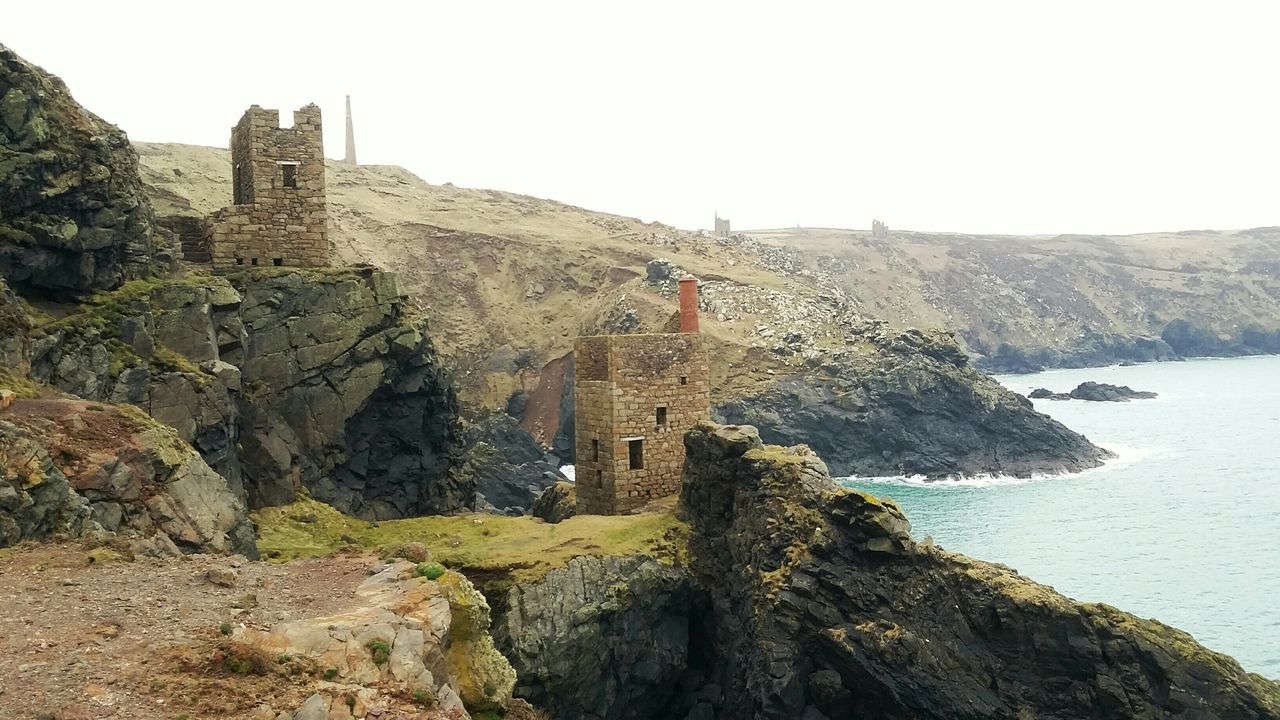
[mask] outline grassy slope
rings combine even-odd
[[[259,547],[264,557],[276,560],[326,556],[348,545],[385,550],[413,542],[423,543],[437,562],[482,577],[496,572],[516,581],[534,579],[578,556],[644,552],[671,559],[683,551],[687,528],[668,511],[625,516],[579,516],[551,525],[528,516],[512,517],[487,514],[425,517],[371,523],[346,516],[325,504],[305,498],[290,505],[262,509],[252,516],[260,531]]]
[[[1008,341],[1025,348],[1070,346],[1085,330],[1155,335],[1172,319],[1186,318],[1229,333],[1250,322],[1271,329],[1280,321],[1280,231],[1170,233],[1119,237],[1017,237],[895,232],[889,240],[874,240],[865,232],[821,228],[754,231],[755,245],[722,245],[702,235],[510,193],[430,185],[398,167],[329,164],[328,181],[333,242],[341,262],[371,262],[403,274],[407,289],[426,306],[438,348],[459,372],[464,402],[496,407],[518,388],[531,386],[542,363],[571,349],[572,337],[599,329],[619,301],[637,312],[644,327],[658,330],[677,306],[642,279],[646,262],[660,256],[719,284],[717,302],[729,312],[704,314],[704,331],[714,339],[712,379],[721,397],[757,389],[792,362],[765,352],[784,333],[801,325],[813,342],[838,348],[845,344],[830,307],[913,326],[947,328],[982,346]],[[143,174],[159,214],[206,214],[229,202],[229,159],[224,149],[170,144],[139,144]]]

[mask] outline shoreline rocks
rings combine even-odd
[[[1045,399],[1057,401],[1078,400],[1097,402],[1125,402],[1136,399],[1153,399],[1158,397],[1158,393],[1146,391],[1136,391],[1129,387],[1086,381],[1079,385],[1069,393],[1062,393],[1054,392],[1045,388],[1036,388],[1026,396],[1031,399]]]
[[[984,473],[1026,476],[1039,472],[1079,471],[1099,465],[1113,455],[1053,419],[1036,411],[1031,403],[970,366],[949,334],[912,331],[878,338],[874,353],[845,353],[820,366],[780,380],[764,393],[719,404],[712,415],[719,421],[756,426],[766,441],[782,445],[807,444],[821,454],[836,476],[922,475],[932,479]]]

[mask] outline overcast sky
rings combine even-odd
[[[430,182],[510,190],[689,228],[709,227],[716,208],[739,228],[803,225],[867,228],[878,217],[894,228],[978,232],[1105,232],[1280,225],[1280,41],[1280,3],[1210,1],[936,2],[491,2],[72,2],[5,3],[0,42],[66,80],[78,101],[138,139],[226,146],[230,127],[250,103],[289,110],[313,101],[323,106],[328,155],[343,155],[343,94],[352,94],[360,161],[403,165]]]

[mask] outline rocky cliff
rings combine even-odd
[[[894,333],[877,324],[867,324],[860,335],[874,352],[840,352],[816,367],[780,380],[759,394],[722,403],[714,411],[724,422],[755,425],[767,442],[784,445],[807,444],[820,453],[836,476],[920,475],[931,478],[987,473],[1026,476],[1036,472],[1076,471],[1096,466],[1113,455],[1035,409],[1030,402],[969,366],[968,358],[947,334],[912,331]]]
[[[835,485],[821,460],[810,449],[765,446],[752,428],[701,426],[687,435],[688,462],[681,503],[691,523],[691,571],[702,585],[714,588],[711,630],[726,698],[718,717],[1017,718],[1280,718],[1280,685],[1246,673],[1231,658],[1206,650],[1184,632],[1101,605],[1076,603],[1001,566],[980,562],[913,540],[906,518],[894,504]]]
[[[644,556],[577,557],[538,582],[514,586],[503,600],[504,611],[493,628],[496,643],[517,670],[517,693],[536,706],[553,709],[558,720],[585,720],[591,718],[644,718],[675,717],[666,713],[687,690],[690,655],[698,651],[691,642],[691,626],[698,622],[705,600],[685,572]]]
[[[352,514],[375,518],[457,510],[474,503],[472,481],[449,474],[457,442],[455,399],[420,321],[407,315],[406,297],[395,276],[369,269],[279,270],[272,268],[223,277],[192,274],[180,279],[133,282],[116,291],[96,295],[83,304],[59,308],[68,314],[33,329],[32,369],[35,379],[84,399],[134,404],[179,431],[252,507],[289,503],[302,488]]]
[[[127,279],[152,275],[173,262],[165,241],[159,234],[139,179],[137,155],[124,133],[76,104],[62,81],[23,60],[0,44],[0,274],[12,282],[49,292],[77,294],[118,286]]]
[[[894,503],[837,486],[822,460],[808,448],[764,445],[754,428],[703,424],[686,435],[687,462],[679,509],[691,529],[684,566],[663,566],[641,557],[591,559],[510,590],[496,626],[496,640],[520,673],[516,694],[536,698],[559,718],[720,718],[889,719],[1068,718],[1093,719],[1167,718],[1233,720],[1280,718],[1280,684],[1243,671],[1232,658],[1205,649],[1182,631],[1099,604],[1077,603],[1000,565],[974,560],[913,539],[907,519]],[[581,679],[593,679],[584,693]]]

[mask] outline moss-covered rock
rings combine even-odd
[[[0,44],[0,274],[15,283],[75,295],[118,286],[127,279],[152,275],[172,261],[142,190],[136,154],[124,133],[77,104],[61,80],[30,64]]]
[[[188,551],[237,552],[257,558],[254,533],[243,504],[227,485],[173,429],[158,422],[132,406],[99,405],[69,398],[30,401],[0,419],[0,545],[61,535],[75,537],[91,533],[164,535],[167,546]]]
[[[468,709],[474,711],[501,710],[509,703],[516,680],[516,673],[506,658],[499,652],[489,631],[491,622],[489,603],[464,576],[455,572],[446,574],[437,581],[449,603],[452,616],[449,632],[449,643],[445,657],[454,686]]]

